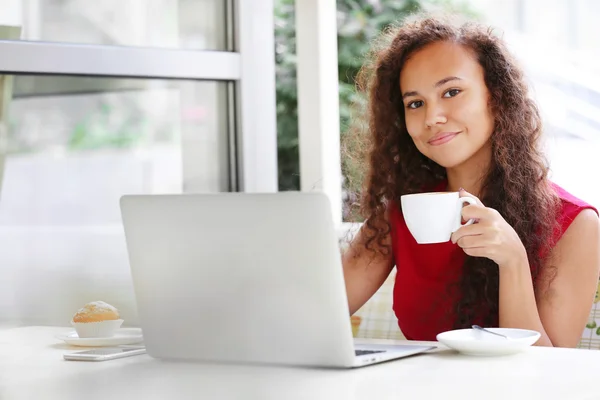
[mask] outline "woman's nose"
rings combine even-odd
[[[447,122],[447,118],[444,111],[441,107],[433,105],[435,106],[428,106],[425,121],[426,127],[430,128],[438,124],[443,124]]]

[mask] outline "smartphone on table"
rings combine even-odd
[[[137,355],[145,354],[146,350],[144,346],[131,346],[127,347],[109,347],[99,348],[63,354],[63,359],[70,361],[104,361]]]

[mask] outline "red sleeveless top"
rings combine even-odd
[[[397,270],[393,295],[393,307],[400,329],[408,340],[428,340],[435,341],[438,333],[453,329],[455,300],[448,293],[448,285],[459,280],[466,255],[459,246],[450,242],[431,244],[417,244],[407,227],[399,207],[393,206],[390,210],[390,218],[393,254]],[[553,243],[557,242],[578,214],[584,209],[592,209],[598,213],[594,207],[575,197],[557,185],[552,184],[562,204],[558,217],[561,229],[557,231],[553,238]],[[481,324],[481,319],[473,322]]]

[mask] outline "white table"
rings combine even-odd
[[[32,327],[0,329],[0,400],[27,399],[66,400],[119,399],[294,399],[370,399],[464,399],[468,398],[495,399],[600,399],[600,351],[567,349],[533,348],[524,353],[508,357],[484,358],[462,356],[441,346],[429,353],[409,358],[353,370],[262,367],[167,362],[153,359],[146,355],[101,362],[75,362],[62,360],[62,353],[82,348],[70,347],[55,338],[57,334],[68,332],[70,328]]]

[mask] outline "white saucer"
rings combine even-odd
[[[122,328],[117,331],[113,337],[103,338],[79,338],[76,332],[73,331],[63,335],[56,335],[57,338],[64,341],[68,344],[73,346],[92,347],[103,347],[110,346],[127,345],[141,343],[143,340],[142,332],[140,328]]]
[[[499,336],[473,329],[462,329],[449,331],[438,334],[436,338],[441,343],[461,353],[474,356],[495,356],[515,354],[524,350],[534,344],[541,336],[539,332],[529,330],[506,328],[485,328],[493,332],[499,333],[508,337],[508,340]]]

